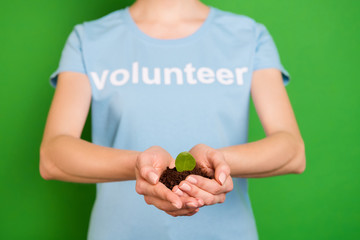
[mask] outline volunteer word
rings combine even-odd
[[[141,80],[144,84],[151,85],[162,85],[160,84],[168,85],[175,84],[180,85],[187,84],[192,85],[200,83],[203,84],[212,84],[216,82],[225,85],[233,85],[231,84],[244,85],[243,75],[248,72],[248,67],[236,68],[233,71],[227,68],[220,68],[215,71],[213,69],[206,67],[201,67],[197,69],[190,63],[186,64],[183,69],[175,67],[169,68],[163,68],[163,69],[155,67],[150,71],[148,67],[141,67],[140,71],[138,62],[133,62],[131,72],[128,70],[123,68],[114,70],[115,71],[104,70],[100,75],[96,72],[90,72],[90,75],[98,90],[103,90],[105,85],[108,80],[114,86],[122,86],[128,83],[134,84],[138,84],[140,80],[140,72],[141,72]]]

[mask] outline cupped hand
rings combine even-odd
[[[200,200],[206,205],[211,205],[224,202],[228,192],[232,191],[233,187],[233,183],[232,179],[230,175],[230,168],[226,162],[223,154],[219,151],[204,144],[198,144],[192,148],[189,152],[194,156],[199,167],[211,176],[214,176],[214,179],[209,179],[196,175],[189,175],[186,179],[179,184],[180,191],[181,190],[190,196]]]
[[[136,192],[139,194],[144,195],[144,199],[147,204],[153,205],[159,209],[164,211],[172,216],[190,216],[196,213],[201,205],[199,204],[198,200],[193,197],[188,196],[187,194],[179,195],[174,192],[178,189],[169,190],[164,184],[162,184],[159,180],[161,173],[169,166],[174,166],[174,160],[168,152],[162,148],[157,146],[154,146],[139,154],[135,167],[136,181]]]

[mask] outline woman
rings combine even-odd
[[[77,25],[69,37],[63,51],[59,67],[50,79],[56,90],[47,121],[40,154],[40,172],[43,178],[74,182],[97,183],[97,195],[91,218],[88,239],[206,239],[257,239],[257,233],[248,195],[246,177],[264,177],[303,172],[305,167],[304,145],[283,83],[290,78],[280,62],[276,48],[266,28],[250,18],[207,6],[196,0],[138,0],[131,6],[114,12],[96,20]],[[196,176],[191,176],[170,191],[159,181],[159,177],[165,168],[174,164],[173,156],[189,149],[200,165],[215,175],[215,181]],[[247,144],[248,113],[250,93],[266,133],[266,138]],[[92,110],[92,143],[79,139],[91,104]],[[172,216],[186,216],[178,219]]]

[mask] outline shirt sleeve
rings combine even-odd
[[[50,84],[55,88],[57,83],[58,74],[65,71],[69,71],[82,73],[86,73],[83,58],[81,38],[80,36],[81,32],[81,25],[76,25],[68,37],[62,52],[59,65],[56,71],[51,74],[50,79]]]
[[[256,44],[255,53],[254,66],[254,70],[269,68],[275,68],[280,70],[282,74],[284,84],[287,85],[290,79],[290,76],[287,70],[283,66],[280,60],[279,54],[275,44],[272,37],[265,26],[260,23],[256,23]]]

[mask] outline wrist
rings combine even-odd
[[[120,175],[122,179],[122,181],[127,180],[135,180],[136,178],[136,172],[135,174],[136,167],[136,163],[138,158],[141,153],[140,151],[124,150],[120,150],[118,161],[119,171],[119,177]],[[124,155],[124,151],[126,151],[125,153]]]
[[[231,153],[232,152],[228,150],[232,147],[224,147],[222,148],[217,149],[221,154],[222,152],[222,154],[224,158],[225,163],[229,166],[230,170],[230,175],[233,176],[234,169],[233,160],[232,162],[233,157]]]

